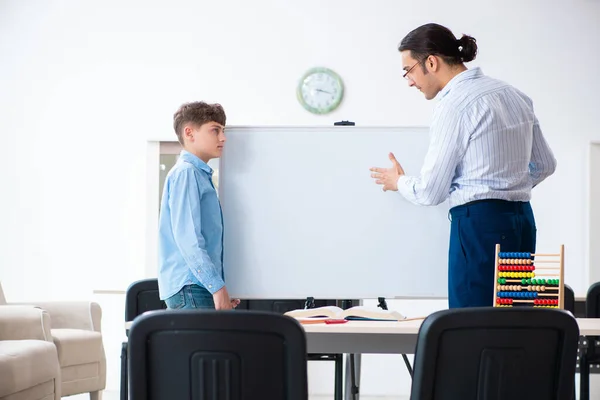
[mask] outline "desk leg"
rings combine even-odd
[[[360,374],[361,376],[361,354],[348,354],[346,361],[346,374],[345,397],[346,400],[359,400]]]
[[[122,343],[121,362],[121,373],[120,396],[120,400],[128,400],[128,382],[127,351],[128,345],[127,341]]]
[[[589,382],[590,376],[589,367],[589,363],[587,359],[587,353],[586,355],[588,349],[584,349],[580,356],[580,400],[589,400]]]
[[[343,354],[335,354],[335,377],[334,400],[343,400]]]

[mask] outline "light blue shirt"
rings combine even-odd
[[[223,255],[223,223],[221,207],[211,178],[213,171],[207,164],[194,155],[184,150],[175,165],[167,175],[162,196],[159,223],[159,253],[158,278],[160,298],[164,300],[179,292],[182,287],[189,284],[196,284],[204,287],[213,294],[224,286]]]
[[[448,199],[451,207],[482,199],[498,199],[512,201],[530,201],[531,189],[553,173],[556,167],[556,160],[543,135],[533,109],[532,101],[524,94],[508,84],[484,75],[478,67],[458,74],[440,91],[430,130],[430,144],[419,176],[402,176],[398,181],[399,193],[413,203],[423,205],[437,205]]]

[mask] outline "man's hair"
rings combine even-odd
[[[421,26],[408,33],[402,40],[398,48],[400,52],[407,50],[411,50],[411,56],[422,63],[429,55],[440,56],[448,65],[455,65],[474,60],[477,53],[477,46],[475,38],[463,34],[461,38],[457,40],[453,33],[447,28],[441,25],[433,23],[429,23]]]
[[[173,119],[174,129],[179,141],[183,146],[184,142],[183,135],[184,126],[188,123],[192,123],[198,126],[198,127],[209,122],[215,122],[225,126],[226,124],[226,116],[223,107],[219,104],[210,104],[203,102],[191,102],[181,105],[180,107],[175,113]]]

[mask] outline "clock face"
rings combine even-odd
[[[318,114],[323,114],[328,113],[336,109],[339,105],[343,97],[343,84],[341,78],[334,72],[326,68],[313,68],[306,73],[301,79],[298,85],[297,92],[298,99],[304,108],[313,113]]]

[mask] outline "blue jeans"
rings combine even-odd
[[[495,244],[500,244],[502,252],[525,252],[534,253],[536,246],[536,227],[533,212],[529,202],[512,202],[500,200],[482,200],[455,207],[450,210],[451,220],[451,227],[449,251],[449,276],[448,287],[450,308],[493,306],[493,299],[495,270]]]
[[[201,286],[193,284],[184,286],[179,292],[170,297],[165,300],[168,309],[215,309],[213,297],[211,293],[205,288]]]

